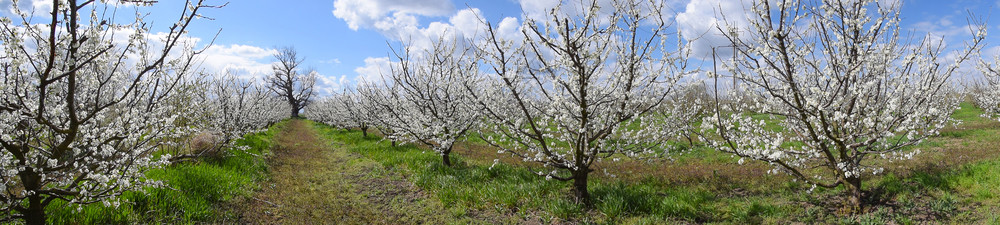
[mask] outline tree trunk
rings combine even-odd
[[[587,209],[591,208],[592,204],[589,193],[588,188],[588,181],[589,169],[583,168],[576,171],[572,171],[573,186],[574,196],[578,202],[582,202]]]
[[[294,103],[290,101],[289,103],[291,107],[291,118],[299,118],[299,105]]]
[[[42,196],[34,195],[29,197],[29,204],[27,209],[23,212],[25,216],[25,221],[27,225],[42,225],[46,224],[46,217],[43,204],[42,206]]]
[[[22,181],[25,189],[33,192],[33,194],[29,195],[27,208],[18,209],[24,216],[25,224],[34,225],[40,225],[45,224],[46,218],[44,209],[45,207],[42,203],[42,196],[40,196],[38,192],[41,188],[40,180],[40,176],[31,169],[23,170],[18,174]]]
[[[860,178],[845,178],[848,200],[846,207],[847,212],[851,214],[856,214],[861,212],[863,207],[862,190],[862,183]]]
[[[391,141],[391,146],[393,147],[397,147],[397,142],[394,140]]]
[[[450,145],[446,150],[441,153],[443,160],[443,164],[449,167],[453,166],[452,165],[449,155],[450,155],[451,147]]]
[[[361,130],[363,134],[363,137],[368,137],[368,128],[366,127],[360,127]]]

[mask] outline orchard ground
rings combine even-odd
[[[696,223],[743,224],[831,223],[840,224],[917,224],[931,222],[966,224],[1000,224],[1000,123],[980,116],[983,112],[966,102],[952,117],[963,122],[914,148],[922,151],[913,160],[884,162],[886,173],[867,177],[866,213],[850,217],[839,212],[841,189],[814,189],[783,174],[767,174],[770,166],[749,159],[740,167],[737,158],[697,145],[669,159],[606,161],[597,165],[589,186],[596,204],[592,210],[586,210],[572,200],[570,184],[537,176],[529,168],[536,165],[497,155],[495,150],[472,138],[456,145],[452,168],[442,165],[439,156],[421,146],[409,145],[394,147],[374,135],[363,137],[361,131],[336,129],[306,120],[289,120],[272,126],[269,131],[247,136],[238,142],[251,147],[247,150],[231,149],[224,158],[184,163],[148,172],[153,179],[164,180],[166,186],[122,195],[119,208],[97,204],[81,207],[49,207],[51,224],[162,223],[312,223],[335,222],[350,224],[447,223],[465,224],[522,223],[622,223],[627,224]],[[502,164],[492,164],[499,157]]]

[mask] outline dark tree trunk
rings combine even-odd
[[[588,188],[588,181],[589,169],[583,168],[576,171],[572,171],[573,188],[574,196],[578,202],[583,203],[586,208],[591,208],[592,204],[589,193]]]
[[[397,147],[397,142],[394,140],[391,141],[391,146],[393,147]]]
[[[452,164],[449,156],[452,149],[452,146],[448,146],[441,154],[443,159],[443,164],[451,168]]]
[[[442,154],[443,160],[443,164],[450,167],[452,166],[451,163],[450,158],[448,154]]]
[[[368,127],[364,126],[359,128],[361,129],[361,130],[363,134],[363,137],[368,137]]]
[[[30,190],[35,193],[29,196],[28,197],[28,206],[19,210],[25,216],[24,219],[27,225],[43,225],[46,221],[46,217],[44,209],[45,207],[42,203],[42,197],[37,193],[40,188],[40,176],[29,169],[21,172],[19,175],[22,179],[25,190]]]
[[[293,109],[291,111],[291,117],[294,118],[300,118],[299,115],[299,111],[295,109],[297,107],[293,106]]]
[[[295,103],[297,101],[289,97],[287,100],[289,104],[291,107],[291,118],[301,118],[299,117],[299,113],[300,105]]]
[[[26,224],[31,225],[42,225],[46,224],[46,217],[44,209],[45,208],[42,204],[42,197],[37,195],[29,196],[29,204],[27,209],[23,212],[25,216],[25,220]]]
[[[860,178],[845,178],[846,187],[847,191],[848,199],[847,205],[845,206],[847,211],[852,214],[861,213],[863,208],[863,204],[862,193],[863,195],[862,186],[862,182]]]

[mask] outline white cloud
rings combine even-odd
[[[480,15],[482,15],[481,11],[478,8],[462,9],[454,15],[450,19],[449,17],[449,22],[457,31],[465,36],[465,38],[471,38],[482,33],[485,27],[485,24],[483,24]]]
[[[243,78],[252,78],[258,80],[265,75],[271,72],[271,63],[273,55],[278,52],[273,49],[247,45],[214,45],[205,50],[200,57],[203,59],[202,67],[206,72],[217,73],[221,73],[227,71],[234,71]]]
[[[691,45],[693,57],[703,59],[712,58],[712,48],[718,48],[724,46],[730,45],[728,41],[719,30],[718,27],[734,27],[740,29],[749,26],[746,17],[746,10],[749,10],[751,6],[743,4],[749,4],[738,0],[694,0],[687,4],[685,11],[680,13],[675,17],[677,22],[678,29],[685,40],[691,41]],[[716,51],[719,56],[732,55],[731,51],[724,51],[724,47],[722,51]]]
[[[934,36],[939,38],[943,38],[947,40],[953,40],[972,35],[970,28],[973,28],[973,25],[962,23],[954,23],[951,16],[946,16],[939,19],[931,21],[925,21],[919,22],[913,25],[914,30],[922,33],[926,32],[930,36]]]
[[[392,24],[396,20],[409,20],[412,15],[431,16],[443,16],[453,12],[455,8],[450,0],[335,0],[333,14],[338,18],[345,20],[350,28],[356,30],[360,28],[370,28],[377,27],[378,24]],[[393,17],[386,17],[391,13]]]
[[[523,15],[525,18],[538,19],[544,18],[549,12],[547,10],[555,7],[559,4],[560,0],[520,0],[519,3],[522,10]]]
[[[450,1],[422,0],[401,1],[397,0],[376,0],[372,1],[354,0],[336,0],[334,14],[338,18],[343,19],[351,29],[363,28],[376,30],[388,38],[394,40],[409,44],[412,51],[420,51],[429,49],[434,41],[440,38],[451,40],[455,38],[474,38],[478,35],[482,35],[485,26],[482,22],[480,9],[474,8],[464,9],[456,11]],[[377,82],[382,80],[382,74],[390,73],[390,66],[394,63],[387,57],[369,57],[364,60],[365,65],[354,69],[357,74],[356,82]],[[519,33],[514,31],[519,25],[516,18],[505,18],[500,24],[499,31],[507,33]],[[418,20],[418,16],[448,16],[448,20],[431,22],[422,27]],[[406,8],[417,4],[421,7]]]
[[[390,61],[389,57],[381,57],[377,58],[369,57],[364,60],[365,64],[364,66],[356,68],[355,71],[358,75],[356,79],[356,83],[379,82],[383,80],[383,74],[387,75],[391,72],[391,68],[395,63]]]
[[[338,18],[344,20],[351,29],[372,29],[392,40],[405,42],[414,44],[414,48],[419,49],[430,46],[430,40],[443,36],[459,35],[464,38],[472,38],[483,33],[484,25],[481,18],[482,12],[477,8],[471,8],[456,10],[451,1],[447,0],[335,0],[333,14]],[[433,21],[423,25],[419,20],[427,17],[447,17],[447,21]]]
[[[316,94],[320,96],[330,96],[343,90],[343,88],[350,84],[350,81],[346,77],[346,75],[334,76],[328,76],[317,73],[317,81],[315,87]]]
[[[50,12],[52,9],[53,5],[51,1],[43,0],[31,0],[31,6],[36,10],[40,12]]]
[[[335,58],[327,60],[322,60],[318,61],[319,63],[326,64],[340,64],[342,63],[340,59],[338,58]]]
[[[14,15],[16,9],[29,16],[48,16],[52,9],[52,1],[44,0],[25,0],[19,1],[15,8],[13,1],[5,0],[0,2],[0,12],[9,15]]]
[[[521,24],[517,18],[511,17],[505,17],[500,23],[496,25],[496,30],[498,35],[503,38],[512,40],[523,35],[520,31]]]

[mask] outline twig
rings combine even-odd
[[[277,204],[255,197],[251,197],[254,199],[268,204],[275,207],[279,207],[280,208],[281,206]]]

